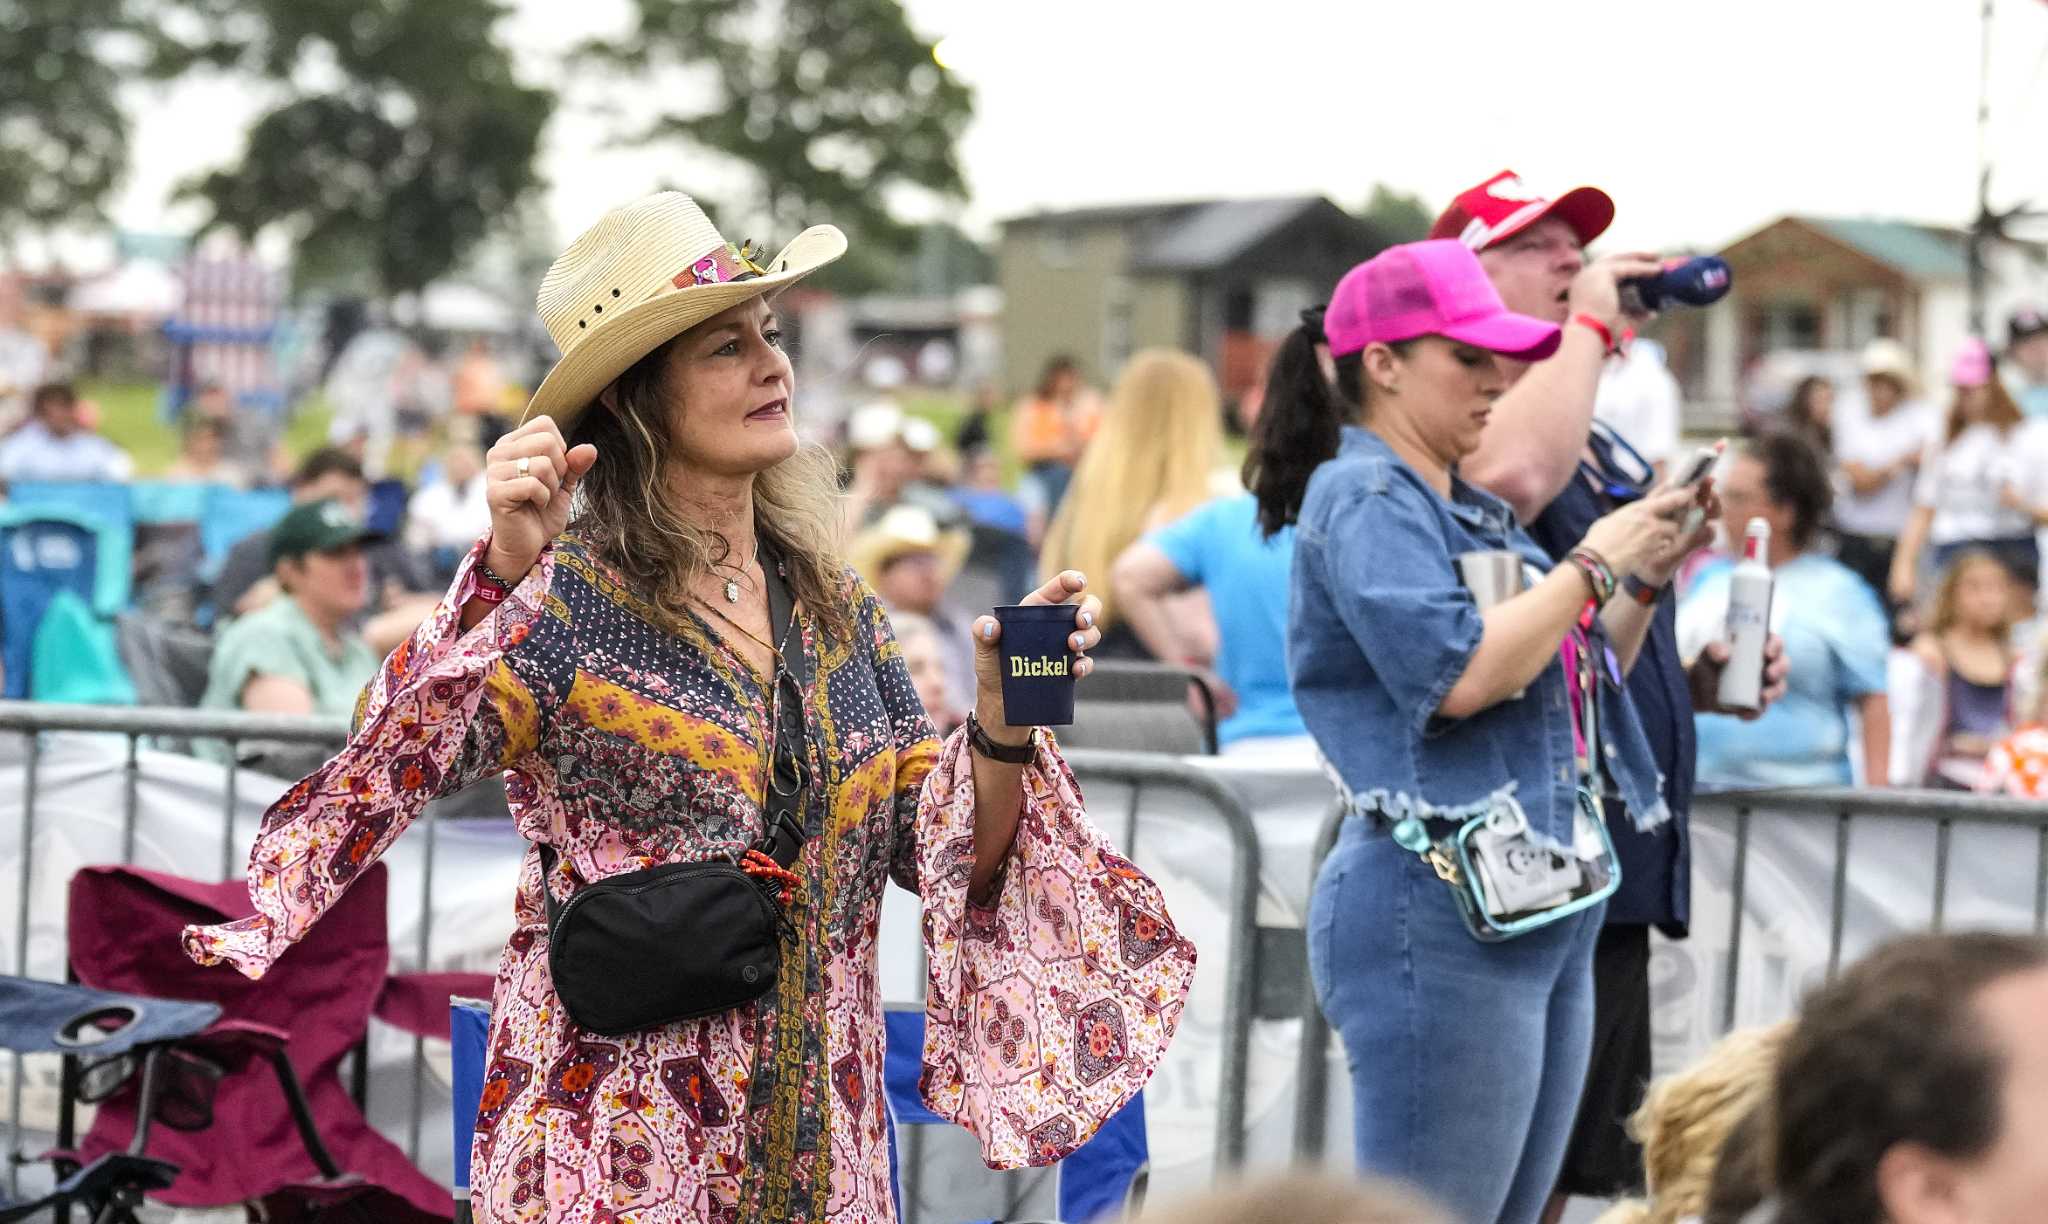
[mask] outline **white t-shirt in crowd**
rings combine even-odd
[[[40,342],[26,332],[0,326],[0,433],[5,433],[26,419],[30,410],[29,397],[35,387],[46,379],[49,367],[48,353]]]
[[[485,496],[486,479],[480,474],[459,488],[442,479],[425,485],[414,494],[407,508],[407,545],[416,551],[429,552],[437,547],[465,551],[490,528],[490,508]]]
[[[2013,488],[2038,512],[2048,509],[2048,417],[2029,419],[2014,435],[2010,449],[2012,457],[2009,479]],[[2037,544],[2044,558],[2048,558],[2048,526],[2037,526],[2036,531]]]
[[[1834,454],[1838,464],[1852,462],[1876,469],[1891,465],[1906,455],[1923,453],[1935,433],[1939,419],[1934,408],[1923,400],[1908,400],[1882,416],[1874,416],[1860,388],[1844,389],[1838,397],[1833,426]],[[1914,476],[1905,472],[1871,494],[1857,495],[1843,480],[1834,509],[1835,523],[1842,532],[1862,536],[1897,537],[1903,530],[1912,508]]]
[[[1636,340],[1624,356],[1609,359],[1603,367],[1596,391],[1595,417],[1610,427],[1646,460],[1654,464],[1672,459],[1680,448],[1681,394],[1678,382],[1666,366],[1661,346],[1650,340]]]
[[[126,453],[98,434],[79,429],[61,438],[50,433],[40,420],[31,420],[0,443],[0,482],[125,482],[133,473],[133,462]]]
[[[1914,488],[1914,505],[1934,509],[1928,540],[1935,545],[2020,537],[2031,535],[2031,524],[2023,513],[2001,505],[2001,492],[2018,475],[2014,435],[1983,422],[1970,425],[1945,445],[1937,438],[1928,444]]]

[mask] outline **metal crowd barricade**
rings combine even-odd
[[[1097,808],[1096,819],[1133,861],[1144,861],[1137,833],[1141,803],[1148,792],[1164,790],[1192,796],[1212,815],[1234,849],[1227,898],[1230,947],[1219,959],[1225,970],[1222,1053],[1214,1153],[1218,1169],[1238,1168],[1244,1158],[1250,1037],[1257,1008],[1261,944],[1256,915],[1261,859],[1256,829],[1244,802],[1223,780],[1178,758],[1159,754],[1075,749],[1066,757],[1085,787],[1128,787],[1120,829],[1111,811]],[[45,752],[43,733],[64,732],[122,736],[125,742],[120,862],[134,862],[141,773],[140,753],[146,737],[225,740],[232,747],[260,742],[334,750],[346,740],[343,720],[190,710],[79,706],[0,701],[0,732],[19,735],[23,742],[22,858],[15,881],[17,928],[9,964],[17,975],[27,975],[40,764]],[[225,766],[220,828],[220,878],[241,874],[235,830],[238,766]],[[432,947],[435,820],[426,818],[422,851],[421,919],[416,956],[424,967]],[[408,1152],[418,1160],[425,1072],[424,1046],[416,1040]],[[23,1065],[17,1057],[10,1092],[10,1156],[18,1157],[23,1139]],[[360,1058],[352,1071],[359,1098],[367,1086],[367,1069]],[[19,1163],[10,1160],[9,1185],[17,1185]]]
[[[2031,900],[2034,932],[2048,931],[2048,803],[1943,791],[1864,789],[1841,787],[1707,792],[1695,796],[1690,818],[1695,827],[1726,824],[1734,842],[1729,888],[1726,963],[1720,973],[1717,1035],[1735,1028],[1742,981],[1742,943],[1753,829],[1759,816],[1833,820],[1834,832],[1828,903],[1827,977],[1840,970],[1850,886],[1849,863],[1856,821],[1882,819],[1923,821],[1934,825],[1935,852],[1929,867],[1930,898],[1928,929],[1941,930],[1946,921],[1953,832],[1963,824],[2035,830],[2036,847]],[[1330,1031],[1310,984],[1305,984],[1302,999],[1302,1038],[1298,1053],[1295,1148],[1298,1159],[1320,1159],[1325,1146],[1327,1055]],[[1341,805],[1327,816],[1312,856],[1311,886],[1341,827]]]
[[[1301,987],[1301,1031],[1297,1052],[1295,1117],[1294,1122],[1295,1152],[1298,1160],[1307,1161],[1321,1158],[1326,1143],[1327,1101],[1327,1070],[1330,1027],[1318,1004],[1312,979],[1305,977]],[[1333,803],[1319,830],[1311,854],[1308,893],[1312,900],[1315,883],[1324,861],[1334,847],[1347,809],[1342,799]]]
[[[1148,787],[1185,792],[1207,803],[1235,849],[1228,892],[1230,945],[1225,957],[1225,1004],[1214,1162],[1219,1173],[1239,1168],[1244,1161],[1250,1040],[1258,987],[1260,948],[1256,913],[1260,876],[1260,846],[1255,826],[1243,800],[1221,779],[1174,756],[1136,752],[1075,749],[1063,752],[1085,794],[1091,785],[1126,785],[1131,788],[1120,831],[1111,824],[1104,809],[1091,807],[1096,824],[1112,837],[1133,862],[1143,865],[1137,835],[1141,799]]]
[[[122,864],[134,862],[142,739],[151,736],[225,740],[232,750],[244,742],[337,748],[346,740],[346,722],[329,718],[258,715],[237,712],[86,706],[8,701],[0,703],[0,733],[16,733],[24,740],[24,784],[20,835],[21,859],[14,885],[17,890],[15,944],[8,962],[13,975],[28,976],[35,830],[40,767],[44,753],[42,733],[63,732],[117,735],[126,737],[122,821]],[[8,1182],[11,1194],[19,1194],[25,1061],[20,1054],[14,1055],[9,1107]],[[238,769],[232,764],[225,768],[221,829],[221,879],[240,875],[234,832]],[[354,1072],[359,1097],[367,1070],[358,1058]],[[422,945],[432,924],[423,922]]]
[[[1809,789],[1732,791],[1701,794],[1694,799],[1692,819],[1696,822],[1725,815],[1732,824],[1735,850],[1733,863],[1727,965],[1722,984],[1721,1030],[1733,1028],[1740,983],[1740,953],[1752,826],[1757,814],[1832,818],[1836,826],[1829,901],[1828,976],[1840,969],[1849,880],[1848,869],[1854,822],[1860,818],[1901,818],[1928,821],[1935,824],[1935,854],[1930,869],[1931,899],[1928,927],[1939,932],[1945,924],[1953,831],[1958,823],[2036,829],[2036,853],[2033,904],[2034,931],[2039,934],[2048,922],[2048,806],[2039,802],[1944,791],[1815,788]]]

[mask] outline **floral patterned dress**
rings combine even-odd
[[[367,688],[349,746],[268,811],[249,864],[255,917],[185,932],[187,953],[259,977],[436,796],[503,770],[517,826],[529,842],[494,994],[487,1074],[473,1143],[472,1204],[479,1221],[611,1222],[892,1220],[876,944],[882,892],[889,878],[920,892],[929,969],[922,1090],[931,1109],[972,1131],[993,1168],[1045,1163],[1071,1152],[1138,1091],[1163,1053],[1183,1009],[1196,955],[1168,918],[1160,893],[1088,824],[1074,780],[1048,737],[1024,775],[1024,810],[991,907],[967,905],[974,822],[973,775],[962,736],[936,741],[883,612],[850,571],[845,592],[858,630],[838,641],[801,608],[797,618],[815,677],[806,701],[813,786],[779,988],[733,1012],[615,1038],[583,1032],[560,1006],[549,981],[539,842],[560,855],[549,889],[565,900],[581,883],[647,866],[741,852],[761,835],[770,704],[763,678],[700,621],[677,623],[643,602],[571,532],[476,628],[462,634],[454,598],[483,544],[465,562],[450,595]]]

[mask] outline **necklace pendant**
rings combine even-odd
[[[738,604],[740,597],[740,586],[737,578],[728,578],[725,582],[723,588],[723,594],[726,601],[730,604]]]

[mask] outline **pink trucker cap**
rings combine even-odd
[[[1550,356],[1560,344],[1560,326],[1507,310],[1474,253],[1457,239],[1438,239],[1393,246],[1347,272],[1333,291],[1324,319],[1324,331],[1332,357],[1357,353],[1373,342],[1389,343],[1435,334],[1530,362]]]
[[[1950,382],[1956,387],[1979,387],[1989,384],[1993,375],[1993,359],[1988,347],[1982,339],[1966,338],[1958,350],[1951,365]]]

